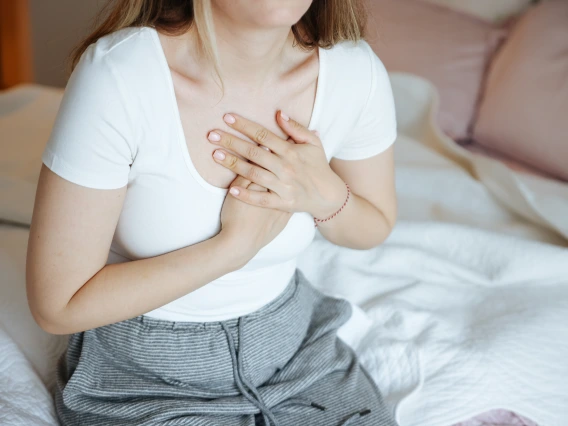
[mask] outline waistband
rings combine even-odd
[[[288,284],[280,294],[274,299],[259,309],[248,314],[242,317],[238,317],[221,321],[202,322],[184,321],[172,321],[141,315],[131,318],[125,322],[138,323],[150,328],[157,328],[175,330],[223,330],[223,325],[231,327],[237,327],[239,322],[239,318],[246,318],[247,322],[255,320],[269,315],[280,308],[280,307],[296,297],[300,286],[308,284],[308,281],[302,271],[297,268],[296,269]]]

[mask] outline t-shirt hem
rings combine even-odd
[[[383,143],[362,148],[356,149],[350,149],[348,154],[340,154],[340,153],[333,155],[333,158],[344,160],[360,160],[369,158],[379,154],[383,152],[389,148],[395,141],[397,136],[396,132],[389,137],[384,140],[389,142],[387,143]]]
[[[99,173],[91,173],[84,169],[80,169],[71,165],[65,161],[59,156],[52,151],[46,148],[42,155],[42,161],[45,166],[58,175],[66,180],[79,185],[95,189],[116,189],[124,187],[128,182],[128,177],[124,177],[116,175],[109,178],[110,172],[105,176]]]

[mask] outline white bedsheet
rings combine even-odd
[[[498,162],[465,151],[441,135],[431,119],[437,106],[437,95],[429,83],[410,75],[392,74],[392,80],[401,135],[395,145],[399,204],[399,222],[383,246],[364,252],[334,246],[318,236],[301,257],[299,266],[313,283],[326,292],[346,298],[362,307],[373,324],[356,344],[363,363],[367,366],[394,410],[401,426],[446,426],[494,408],[508,408],[544,426],[565,426],[568,422],[568,254],[568,186],[556,182],[514,173]],[[25,231],[0,227],[0,314],[0,324],[20,346],[45,384],[53,385],[53,361],[62,348],[59,339],[32,327],[21,288],[24,284]],[[9,212],[13,220],[26,221],[30,216],[30,179],[21,181],[23,195],[8,206],[0,206],[0,212]],[[10,393],[0,393],[0,422],[8,411],[16,419],[21,405],[10,403]],[[26,409],[50,422],[44,411],[35,413],[35,404]],[[5,338],[0,341],[0,353],[8,344]],[[12,178],[13,188],[21,184]]]

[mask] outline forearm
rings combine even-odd
[[[332,219],[328,221],[318,223],[318,228],[321,234],[328,240],[337,245],[362,250],[373,248],[381,244],[388,236],[392,230],[394,223],[390,223],[384,213],[379,209],[363,198],[351,192],[349,200],[341,212]]]
[[[106,265],[76,292],[62,311],[55,315],[46,328],[53,334],[70,334],[125,320],[153,310],[185,295],[222,276],[243,266],[248,259],[243,253],[239,254],[237,248],[219,235],[210,239],[160,256],[117,264]]]

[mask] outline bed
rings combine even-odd
[[[352,340],[361,360],[380,387],[401,426],[499,425],[564,426],[568,423],[568,326],[568,184],[513,169],[495,158],[464,149],[442,133],[437,124],[438,93],[430,82],[411,74],[391,73],[400,133],[395,146],[397,192],[399,199],[399,221],[384,245],[365,252],[334,246],[319,235],[301,257],[299,267],[314,284],[326,293],[347,299],[360,309],[360,328],[343,331],[358,338]],[[25,261],[27,240],[41,153],[62,96],[62,90],[36,85],[21,85],[0,93],[0,328],[0,425],[57,425],[52,398],[55,362],[66,346],[66,336],[48,335],[35,324],[27,305],[25,291]]]

